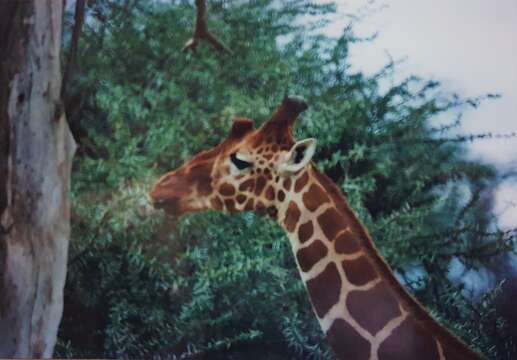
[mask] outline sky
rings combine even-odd
[[[353,26],[357,36],[368,36],[379,33],[373,42],[354,45],[351,50],[351,64],[353,69],[371,73],[381,68],[390,58],[406,60],[396,67],[401,79],[411,74],[441,82],[446,90],[455,92],[462,96],[473,97],[489,93],[500,93],[502,98],[483,103],[478,109],[464,111],[462,131],[468,133],[517,134],[517,0],[377,0],[337,0],[338,14],[324,31],[329,35],[338,36],[350,21],[348,14],[370,13]],[[493,164],[502,170],[517,169],[517,138],[480,140],[469,145],[469,156]],[[504,182],[496,190],[495,209],[500,227],[505,228],[517,228],[517,182]],[[323,4],[329,1],[315,1]]]

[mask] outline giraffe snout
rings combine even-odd
[[[181,181],[181,177],[175,176],[177,175],[173,172],[162,177],[153,187],[149,195],[152,204],[155,209],[162,209],[171,214],[177,214],[181,212],[181,208],[182,198],[185,194],[186,190],[185,184]]]
[[[173,194],[168,193],[161,191],[162,189],[155,187],[149,194],[150,200],[151,198],[151,203],[154,208],[158,210],[163,210],[167,213],[171,215],[179,215],[182,213],[181,198]]]

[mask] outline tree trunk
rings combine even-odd
[[[63,2],[59,0],[3,0],[0,5],[0,358],[11,357],[51,357],[56,340],[57,332],[62,314],[67,255],[70,232],[68,195],[70,180],[71,162],[76,145],[70,134],[61,103],[61,79],[60,56]]]

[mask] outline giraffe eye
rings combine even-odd
[[[230,158],[233,164],[240,170],[242,170],[251,166],[252,164],[246,161],[242,160],[238,158],[236,153],[232,153],[230,156]]]

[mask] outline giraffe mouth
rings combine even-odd
[[[169,199],[152,199],[152,205],[155,209],[160,210],[164,210],[168,215],[177,216],[178,216],[185,212],[182,208],[181,203],[179,198],[171,198]]]
[[[181,192],[185,190],[181,182],[177,182],[177,177],[171,172],[160,179],[153,187],[149,195],[152,206],[156,209],[163,210],[170,215],[180,215],[183,211]]]
[[[152,206],[156,209],[160,210],[165,208],[167,204],[167,201],[162,199],[152,199]]]

